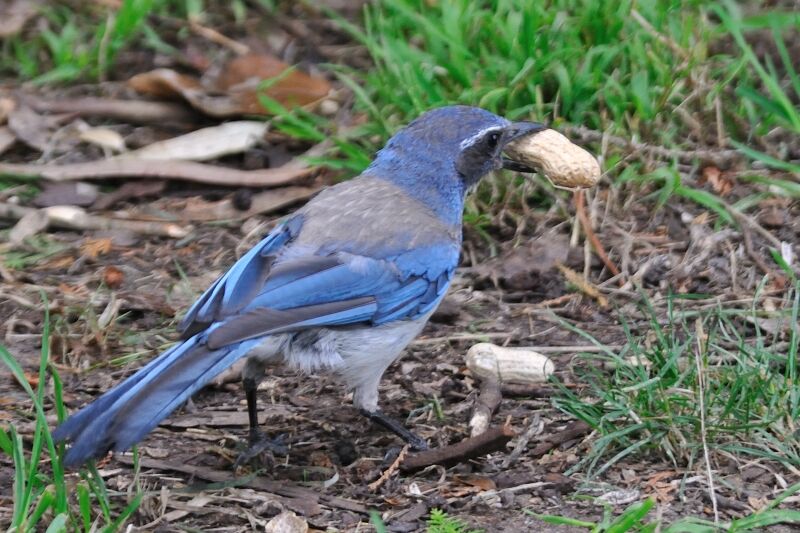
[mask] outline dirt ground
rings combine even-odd
[[[274,467],[253,478],[234,478],[230,466],[246,439],[246,415],[242,391],[235,377],[201,391],[190,404],[169,418],[141,444],[142,469],[138,479],[149,492],[133,522],[148,529],[246,530],[286,508],[302,513],[313,527],[356,531],[365,526],[367,509],[381,509],[390,531],[417,531],[433,506],[487,531],[532,530],[543,527],[525,511],[595,519],[602,515],[602,506],[576,498],[576,492],[633,501],[643,495],[656,495],[665,521],[688,515],[709,516],[706,486],[695,473],[647,456],[622,462],[587,484],[578,476],[563,476],[587,450],[594,436],[587,431],[548,447],[546,442],[574,423],[551,406],[552,387],[544,386],[530,397],[507,395],[493,421],[508,421],[516,432],[529,438],[520,455],[512,460],[509,450],[448,468],[438,467],[390,478],[374,493],[367,488],[387,466],[383,458],[401,442],[359,416],[342,387],[328,376],[299,374],[275,368],[260,388],[261,417],[271,435],[284,435],[291,449],[287,457],[276,457]],[[54,325],[53,354],[63,372],[66,405],[73,411],[133,371],[175,335],[170,331],[176,313],[232,261],[237,247],[243,247],[241,228],[205,228],[192,242],[179,245],[168,239],[143,239],[133,247],[115,247],[92,258],[72,255],[90,245],[93,238],[69,231],[56,234],[68,250],[25,272],[11,272],[15,281],[4,288],[6,300],[0,317],[6,326],[6,345],[34,376],[38,364],[41,323],[37,288],[48,293]],[[541,250],[562,248],[568,266],[582,268],[583,250],[568,247],[567,226],[544,215],[535,215],[537,232],[550,229],[515,248],[506,248],[499,259],[464,268],[440,309],[403,359],[389,369],[381,387],[381,402],[387,412],[404,421],[436,447],[468,437],[467,424],[479,385],[464,366],[464,354],[471,344],[485,340],[501,345],[585,347],[587,341],[559,326],[556,316],[568,320],[611,347],[626,343],[618,318],[624,314],[637,334],[649,326],[629,312],[635,296],[608,285],[611,304],[603,309],[596,302],[568,289],[557,269]],[[733,463],[724,466],[723,517],[742,516],[748,499],[770,493],[775,481],[769,469],[753,468],[742,471]],[[31,426],[23,392],[5,374],[0,381],[0,398],[10,407],[8,412],[24,434]],[[630,234],[655,239],[670,258],[679,258],[686,241],[652,233],[664,221],[631,218]],[[116,456],[101,464],[109,488],[125,492],[133,481],[130,456]],[[560,380],[580,391],[581,385],[572,378],[572,361],[577,349],[552,354]],[[87,324],[112,307],[118,317],[106,331]],[[0,470],[1,486],[10,487],[12,473],[9,459],[4,457]],[[115,290],[102,286],[110,272],[118,269],[122,278]],[[130,352],[145,354],[126,365],[109,361]],[[497,289],[486,274],[501,278]],[[469,238],[478,254],[481,243]],[[691,283],[708,283],[697,276]]]
[[[119,503],[138,481],[147,494],[130,523],[149,531],[245,531],[261,526],[287,508],[318,530],[369,531],[369,509],[379,509],[389,531],[420,531],[433,507],[486,531],[580,530],[543,524],[531,512],[598,520],[605,510],[593,497],[602,496],[616,512],[647,495],[657,498],[657,515],[667,523],[684,516],[713,517],[700,465],[674,465],[653,454],[624,459],[591,481],[571,472],[598,436],[553,407],[554,384],[505,394],[492,423],[509,425],[517,435],[504,450],[447,468],[437,466],[390,477],[377,488],[369,489],[394,459],[402,443],[359,415],[343,387],[327,375],[302,375],[277,367],[259,387],[260,417],[271,436],[284,435],[290,454],[275,457],[271,468],[235,476],[230,466],[248,438],[244,397],[235,371],[204,389],[140,443],[141,470],[134,474],[131,455],[118,454],[101,462],[100,471]],[[669,291],[714,295],[684,304],[698,308],[750,298],[764,273],[770,276],[762,294],[780,300],[790,284],[775,268],[763,266],[770,243],[761,230],[786,243],[800,243],[799,206],[781,198],[765,198],[742,230],[721,229],[703,208],[674,197],[660,210],[640,200],[648,190],[626,189],[624,198],[604,187],[589,197],[587,207],[598,237],[628,279],[634,278],[643,290],[619,282],[583,244],[571,245],[575,208],[568,195],[533,199],[525,204],[523,232],[497,205],[490,211],[489,244],[485,232],[466,227],[463,265],[444,303],[403,358],[387,371],[381,387],[381,406],[437,447],[463,440],[480,384],[465,367],[464,354],[476,342],[539,347],[554,360],[558,380],[579,395],[585,390],[575,368],[586,363],[574,356],[592,348],[587,338],[562,326],[565,320],[607,346],[619,348],[627,342],[621,321],[637,336],[646,336],[652,324],[640,309],[643,294],[655,302],[663,318],[663,296]],[[1,268],[0,313],[5,346],[36,379],[43,320],[41,294],[50,301],[52,357],[60,371],[66,404],[72,412],[127,376],[176,339],[174,324],[194,298],[299,202],[292,205],[230,223],[196,224],[187,237],[175,239],[111,231],[52,231],[46,251],[23,244],[28,259],[21,268]],[[752,503],[775,490],[775,463],[743,465],[720,455],[716,467],[721,518],[726,521],[752,512]],[[201,206],[245,192],[174,182],[113,204],[116,211],[151,216],[180,212],[199,197]],[[0,372],[0,423],[14,423],[24,436],[32,432],[31,412],[24,393],[6,372]],[[306,148],[283,140],[276,150],[220,159],[215,162],[242,169],[288,158]],[[13,464],[4,454],[0,459],[0,526],[10,519]],[[119,87],[114,83],[48,93],[52,97],[116,94]],[[601,298],[568,282],[558,263],[584,275]],[[165,134],[156,126],[123,126],[123,135],[149,139]],[[752,192],[744,183],[730,181],[725,199],[732,203]],[[345,44],[334,41],[299,53],[346,53]],[[323,173],[306,178],[302,185],[315,188],[334,182],[335,174]],[[123,64],[139,70],[154,59],[140,55],[123,56]],[[5,156],[9,161],[31,162],[31,153],[19,147]],[[788,484],[798,481],[796,473],[779,471]],[[80,150],[73,160],[90,159],[98,154]],[[693,183],[713,191],[719,180]],[[304,30],[288,21],[282,29]]]

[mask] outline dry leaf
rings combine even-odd
[[[225,67],[215,83],[217,89],[227,91],[244,107],[258,113],[264,113],[263,109],[258,101],[257,94],[258,85],[264,80],[272,79],[284,73],[290,66],[273,56],[262,54],[245,54],[231,60]],[[326,96],[331,90],[331,84],[323,78],[314,77],[294,69],[265,90],[265,94],[286,106],[303,106],[314,102]]]
[[[99,190],[97,186],[89,183],[81,182],[63,182],[61,183],[45,183],[44,188],[33,200],[33,204],[39,207],[49,207],[59,205],[74,205],[84,207],[91,205],[95,202],[99,194]]]
[[[109,238],[101,238],[97,239],[87,239],[81,246],[81,254],[90,259],[96,259],[99,255],[104,255],[110,252],[112,248],[112,240]]]
[[[69,255],[50,259],[40,266],[43,268],[58,270],[66,269],[71,266],[75,263],[76,259],[73,255]]]
[[[707,166],[703,168],[701,176],[698,180],[698,184],[702,185],[706,183],[709,183],[715,192],[721,196],[725,196],[730,193],[733,187],[733,183],[731,179],[725,176],[725,175],[717,166]]]
[[[24,215],[12,228],[9,233],[8,238],[9,242],[13,245],[20,245],[26,239],[33,236],[46,229],[49,224],[49,219],[46,213],[40,210],[31,210]]]
[[[143,148],[128,153],[119,157],[152,160],[184,160],[201,161],[214,159],[227,155],[243,152],[251,148],[261,141],[268,128],[267,122],[251,121],[236,121],[222,124],[217,126],[200,129],[187,134],[151,144]]]
[[[167,181],[145,180],[126,181],[121,187],[114,191],[101,195],[92,206],[94,209],[101,210],[108,209],[116,203],[126,199],[147,196],[156,195],[162,192],[166,187]]]
[[[118,268],[112,265],[108,265],[103,271],[102,277],[104,284],[108,287],[112,289],[117,289],[122,286],[124,279],[124,273]]]
[[[39,376],[38,372],[29,371],[25,370],[24,372],[24,376],[26,380],[31,387],[35,389],[39,386]]]
[[[482,491],[495,490],[497,487],[495,482],[491,479],[487,477],[476,475],[470,476],[455,476],[454,480],[458,483],[477,488]]]
[[[129,80],[129,84],[136,92],[156,97],[182,98],[199,110],[210,116],[221,118],[251,114],[268,114],[259,101],[258,95],[263,81],[283,76],[262,91],[266,95],[289,107],[309,104],[325,97],[331,90],[331,84],[323,78],[310,76],[296,69],[286,72],[291,67],[272,56],[260,54],[247,54],[235,58],[224,67],[217,80],[207,79],[201,80],[163,68],[136,75]]]
[[[194,90],[201,91],[202,87],[200,83],[196,78],[178,73],[169,69],[162,68],[147,72],[138,74],[129,79],[128,84],[136,91],[142,94],[158,98],[172,98],[179,97],[186,91],[190,91]]]
[[[31,147],[41,152],[50,153],[64,153],[74,148],[78,143],[78,139],[71,135],[61,135],[57,132],[62,126],[65,116],[48,116],[40,115],[27,106],[20,106],[10,113],[8,119],[8,126],[17,138]]]
[[[309,198],[318,192],[319,187],[290,186],[265,191],[254,194],[251,199],[250,207],[246,210],[240,210],[234,206],[233,197],[214,202],[210,202],[199,198],[188,199],[184,210],[177,215],[185,222],[243,219],[259,214],[269,213]]]
[[[79,138],[83,141],[114,152],[122,152],[126,150],[125,142],[122,136],[117,132],[107,128],[98,127],[94,128],[90,128],[80,132]]]
[[[270,520],[265,527],[265,533],[307,533],[309,529],[307,522],[302,518],[298,517],[294,512],[289,511],[285,511]]]
[[[14,99],[6,97],[0,97],[0,125],[5,124],[10,114],[16,107],[16,103]]]
[[[16,141],[16,137],[8,126],[0,126],[0,155],[6,152]]]
[[[40,2],[37,0],[7,0],[0,3],[0,39],[8,38],[17,34],[22,30],[27,21],[35,15],[38,10]]]

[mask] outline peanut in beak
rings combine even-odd
[[[538,170],[556,186],[572,188],[591,187],[597,183],[602,173],[597,159],[590,153],[572,142],[562,134],[552,129],[548,129],[511,141],[505,148],[506,154],[514,161]]]

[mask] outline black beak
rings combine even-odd
[[[532,122],[515,122],[505,129],[503,136],[503,141],[504,145],[509,143],[519,138],[538,133],[549,128],[543,124]],[[529,167],[529,166],[503,156],[503,168],[514,171],[528,173],[535,173],[536,169]]]

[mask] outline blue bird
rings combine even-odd
[[[241,358],[247,358],[242,377],[250,421],[249,449],[240,459],[250,459],[265,450],[284,451],[280,441],[267,439],[257,426],[256,390],[267,365],[282,363],[306,371],[328,370],[339,375],[354,394],[354,404],[365,416],[403,438],[415,449],[426,449],[426,442],[378,409],[378,384],[384,372],[418,334],[445,295],[458,262],[462,237],[462,215],[466,193],[487,173],[504,167],[533,172],[523,164],[502,157],[504,145],[517,138],[547,129],[543,125],[529,122],[512,122],[476,107],[450,106],[426,112],[392,137],[361,176],[326,189],[280,224],[209,287],[191,307],[178,328],[183,340],[72,416],[54,431],[55,440],[72,442],[63,461],[70,467],[113,451],[129,449],[208,382]]]

